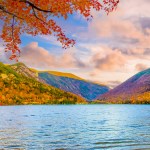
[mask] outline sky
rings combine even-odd
[[[101,83],[106,84],[112,88],[123,82],[138,72],[145,69],[150,68],[150,4],[150,0],[120,0],[117,10],[112,13],[108,15],[101,11],[97,12],[92,10],[93,19],[89,21],[85,20],[81,15],[77,14],[71,16],[66,20],[61,19],[63,18],[55,19],[58,24],[62,27],[65,32],[67,36],[76,40],[76,45],[72,48],[66,49],[62,49],[61,44],[56,41],[55,37],[51,36],[45,36],[41,35],[34,37],[27,35],[22,35],[21,40],[22,40],[21,49],[21,56],[19,61],[25,63],[29,67],[35,68],[39,70],[53,70],[73,73],[81,77],[92,81]],[[0,41],[0,61],[4,63],[14,63],[13,61],[9,61],[7,55],[4,51],[2,41]]]

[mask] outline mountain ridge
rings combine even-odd
[[[67,99],[70,97],[74,97],[75,99],[79,99],[80,102],[86,103],[85,98],[88,102],[92,102],[93,100],[97,100],[93,102],[96,103],[94,102],[103,103],[150,103],[150,68],[149,68],[138,73],[133,76],[115,88],[110,90],[107,86],[91,82],[92,81],[85,80],[71,73],[67,73],[56,71],[39,71],[35,69],[31,68],[28,68],[25,64],[21,63],[17,63],[12,65],[4,65],[0,62],[0,89],[2,89],[2,85],[7,84],[5,85],[12,84],[11,88],[14,90],[13,84],[15,84],[15,89],[17,85],[18,85],[21,89],[20,84],[24,86],[28,89],[28,87],[23,84],[28,83],[31,87],[34,85],[35,89],[36,93],[40,95],[41,90],[38,89],[41,87],[47,91],[47,96],[48,96],[48,92],[51,92],[49,94],[55,93],[55,94],[62,95],[63,98],[67,97]],[[53,97],[61,98],[56,95],[52,97],[55,98]],[[31,92],[35,93],[32,89]],[[16,84],[16,82],[19,82],[19,84]],[[33,84],[37,84],[37,87]],[[7,87],[5,91],[8,91]],[[57,92],[52,91],[55,90],[55,88]],[[0,92],[2,91],[5,93],[3,89]],[[29,79],[30,81],[32,83],[29,83]],[[28,90],[29,94],[31,93]],[[75,104],[78,100],[75,102],[74,100]],[[39,93],[36,92],[39,91]],[[69,94],[69,96],[66,95]]]
[[[14,64],[12,65],[8,65],[12,68],[18,73],[26,76],[29,77],[33,78],[39,82],[49,85],[62,90],[79,96],[89,101],[90,101],[94,100],[97,96],[98,95],[102,94],[108,91],[109,89],[107,86],[98,84],[99,83],[92,83],[91,81],[85,80],[71,73],[67,73],[55,71],[39,71],[35,69],[31,68],[29,68],[24,64],[19,62],[19,63]],[[44,77],[47,76],[46,78]]]
[[[79,80],[86,80],[79,77],[78,76],[71,73],[65,72],[55,71],[51,71],[47,70],[49,71],[39,71],[39,73],[43,73],[46,72],[53,75],[57,76],[66,77]]]
[[[121,84],[119,85],[115,88],[104,94],[97,97],[98,100],[111,101],[115,103],[117,103],[117,101],[127,102],[131,103],[137,99],[138,102],[138,99],[142,101],[142,100],[147,102],[147,100],[150,101],[150,68],[147,69],[142,71],[136,74]],[[141,98],[142,97],[144,98]]]
[[[38,81],[52,86],[58,88],[67,92],[70,92],[77,95],[82,97],[89,101],[90,101],[94,100],[97,96],[106,92],[110,89],[105,85],[86,80],[71,73],[68,73],[56,71],[39,71],[35,69],[31,68],[30,69],[25,66],[26,65],[22,63],[18,63],[10,66],[14,68],[12,69],[16,69],[16,71],[28,76],[28,77],[32,77],[36,79]]]
[[[23,64],[9,65],[7,65],[7,66],[2,63],[0,63],[0,105],[11,105],[18,104],[16,105],[35,104],[83,104],[87,104],[86,100],[81,97],[76,95],[51,86],[44,83],[39,82],[38,80],[34,79],[34,75],[30,72],[31,70]],[[23,70],[25,67],[25,72],[21,72],[22,68]]]
[[[78,95],[81,96],[89,101],[90,101],[94,100],[97,96],[106,92],[110,89],[106,86],[99,85],[85,80],[82,80],[71,78],[66,77],[62,76],[57,76],[53,75],[48,72],[41,72],[40,74],[39,72],[39,77],[41,78],[48,84],[61,89]]]

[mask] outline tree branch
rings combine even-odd
[[[13,47],[14,45],[14,23],[15,19],[14,21],[15,17],[16,16],[13,16],[12,27],[11,25],[12,29],[12,37]]]
[[[44,10],[36,6],[32,3],[26,0],[20,0],[20,2],[23,2],[28,4],[33,8],[38,10],[39,11],[50,13],[52,13],[52,11],[50,10]]]
[[[23,20],[24,19],[16,15],[15,14],[8,11],[3,7],[5,6],[0,5],[0,10],[1,10],[6,13],[13,16],[14,17],[16,17]]]
[[[47,24],[47,23],[37,16],[37,15],[35,11],[33,6],[32,9],[35,17],[41,21],[45,24]]]

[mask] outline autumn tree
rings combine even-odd
[[[11,59],[17,58],[18,54],[20,53],[19,44],[21,43],[20,36],[25,33],[34,36],[41,34],[44,35],[52,35],[56,37],[59,42],[61,42],[63,48],[66,48],[74,45],[75,43],[74,39],[69,39],[64,33],[64,32],[61,27],[57,25],[58,24],[54,21],[54,17],[62,17],[67,20],[68,15],[71,14],[76,13],[74,12],[79,13],[85,17],[88,20],[91,16],[91,9],[94,9],[98,11],[103,10],[107,13],[108,13],[114,10],[119,2],[119,0],[101,0],[101,2],[97,0],[0,0],[0,20],[2,20],[2,28],[1,35],[0,35],[5,44],[5,50],[7,51],[11,51],[12,54],[10,58]]]

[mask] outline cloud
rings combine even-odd
[[[96,36],[97,34],[97,37],[112,37],[112,36],[116,38],[120,38],[120,37],[133,39],[137,39],[137,38],[142,36],[142,34],[138,28],[139,27],[136,27],[134,23],[129,20],[118,17],[115,17],[110,15],[110,16],[101,18],[101,16],[96,17],[94,21],[90,24],[90,29],[93,30],[93,33],[94,31]]]
[[[149,67],[147,65],[139,63],[139,64],[136,65],[135,68],[137,71],[141,71],[147,69]]]
[[[41,47],[39,47],[37,42],[33,42],[24,47],[22,49],[20,60],[22,62],[23,62],[28,65],[28,66],[42,69],[45,68],[45,69],[52,68],[69,68],[84,67],[84,66],[80,60],[76,58],[75,52],[74,50],[66,51],[61,55],[59,56],[49,53],[48,50],[45,49]]]
[[[11,64],[15,62],[15,60],[10,60],[9,58],[11,55],[12,54],[8,51],[9,52],[5,52],[5,46],[4,48],[3,43],[0,39],[0,62],[2,62],[6,64]]]
[[[92,22],[90,24],[89,22],[88,34],[91,35],[94,40],[106,45],[111,48],[116,48],[129,55],[133,55],[139,58],[141,54],[146,56],[147,57],[145,54],[146,49],[150,48],[149,42],[150,44],[150,22],[149,24],[150,16],[150,11],[149,7],[150,1],[144,0],[131,0],[131,1],[127,3],[126,1],[120,1],[119,5],[117,10],[107,16],[105,15],[102,16],[100,13],[94,12],[93,14],[94,18]]]
[[[147,29],[150,28],[150,17],[142,17],[138,19],[140,20],[139,21],[143,29]]]
[[[150,13],[149,4],[150,6],[150,1],[148,0],[135,0],[137,1],[133,0],[129,0],[131,1],[126,2],[128,1],[120,1],[120,8],[125,12],[127,17],[134,17],[132,16],[136,17],[140,17],[142,16],[144,17],[148,17]]]
[[[131,76],[149,66],[150,62],[150,10],[149,8],[150,4],[150,0],[132,0],[128,1],[120,1],[119,5],[117,10],[107,16],[100,12],[93,12],[94,20],[87,22],[78,16],[72,17],[70,15],[70,19],[65,22],[58,18],[58,23],[62,26],[66,33],[70,38],[74,38],[76,41],[75,47],[64,51],[61,47],[60,43],[56,41],[55,37],[47,36],[38,36],[35,40],[38,42],[33,42],[22,48],[21,56],[20,60],[29,66],[39,69],[49,69],[72,72],[78,75],[87,79],[106,83],[112,87],[127,79]],[[0,53],[1,57],[0,60],[4,62],[9,62],[6,53]],[[37,44],[40,40],[40,46]],[[2,46],[0,49],[4,49]]]
[[[118,70],[116,69],[120,68],[125,65],[126,61],[126,60],[121,53],[122,52],[116,51],[114,51],[114,52],[108,55],[104,58],[101,59],[97,61],[96,67],[103,70]]]
[[[145,49],[150,48],[149,44],[147,43],[150,43],[150,26],[146,25],[144,25],[148,27],[147,28],[143,27],[138,21],[138,23],[129,18],[127,19],[122,18],[118,17],[113,17],[111,16],[104,18],[101,19],[100,15],[99,17],[97,17],[95,21],[92,22],[89,28],[94,31],[90,31],[89,30],[89,34],[92,32],[96,38],[102,41],[105,44],[112,48],[115,47],[120,49],[125,50],[130,54],[143,53],[144,53]],[[104,39],[106,39],[106,43],[104,40]],[[103,40],[101,40],[102,39],[103,37]],[[131,49],[131,53],[130,52]]]
[[[116,50],[112,50],[109,54],[105,54],[107,55],[103,57],[101,55],[97,54],[94,55],[92,59],[92,62],[94,62],[95,68],[100,70],[109,71],[114,71],[121,70],[124,66],[127,61],[126,58],[127,57],[120,52],[122,51]]]
[[[28,66],[35,67],[39,67],[39,68],[43,67],[43,68],[48,66],[51,65],[53,66],[55,62],[55,57],[52,55],[48,53],[48,51],[41,47],[38,47],[38,43],[37,42],[33,42],[24,47],[22,49],[20,60],[21,61],[28,65]]]

